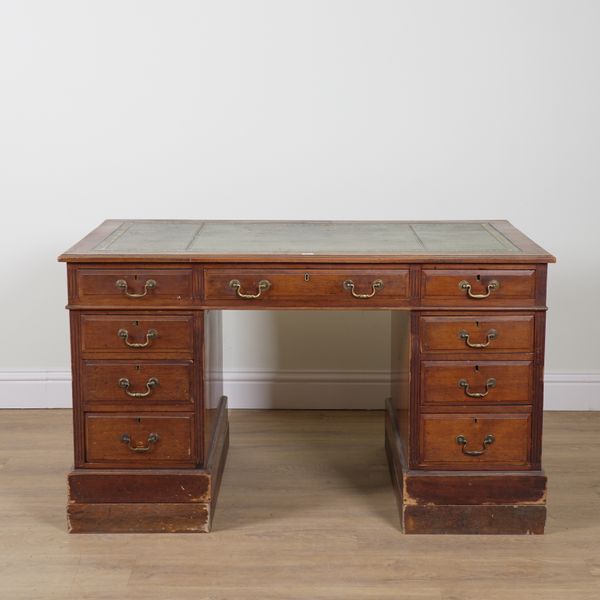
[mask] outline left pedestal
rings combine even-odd
[[[228,446],[227,400],[222,394],[222,369],[221,312],[199,310],[201,295],[201,270],[178,264],[86,264],[69,263],[68,270],[73,386],[74,469],[69,475],[68,519],[71,532],[209,532]]]

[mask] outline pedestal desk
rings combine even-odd
[[[385,410],[385,447],[405,533],[543,533],[545,521],[546,478],[541,468],[544,348],[547,264],[556,260],[506,221],[428,222],[126,221],[108,220],[59,258],[67,263],[73,378],[74,466],[69,475],[68,518],[71,532],[209,532],[229,443],[227,401],[222,392],[220,311],[224,310],[265,309],[370,309],[391,311],[391,395],[380,400]]]

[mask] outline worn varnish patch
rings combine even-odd
[[[206,503],[125,503],[119,504],[113,503],[95,504],[70,503],[67,508],[69,531],[73,533],[98,533],[98,523],[102,523],[101,527],[102,533],[139,533],[208,532],[210,517],[210,505]]]

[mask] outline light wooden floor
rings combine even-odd
[[[383,414],[377,412],[231,411],[231,447],[212,534],[204,535],[67,535],[64,513],[66,498],[65,474],[71,463],[70,413],[66,411],[0,411],[0,596],[1,600],[72,599],[183,600],[230,599],[234,600],[357,599],[475,600],[522,599],[599,600],[600,592],[600,413],[551,413],[546,416],[544,460],[549,479],[549,515],[546,536],[402,536],[383,451]]]

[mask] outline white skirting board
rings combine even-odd
[[[373,371],[363,372],[301,371],[229,371],[224,374],[224,393],[229,397],[229,408],[263,409],[382,409],[384,400],[389,394],[389,373]],[[71,406],[70,371],[0,371],[0,408],[65,408]],[[545,376],[545,410],[600,410],[600,373],[550,373]]]

